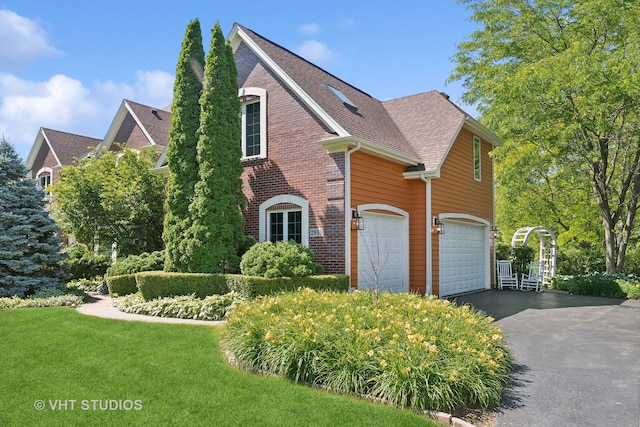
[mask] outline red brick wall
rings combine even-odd
[[[316,261],[323,265],[325,273],[345,273],[344,198],[344,155],[341,153],[330,155],[317,141],[331,136],[324,125],[271,73],[245,45],[241,44],[235,53],[238,70],[239,87],[258,87],[267,90],[267,158],[244,161],[243,185],[248,204],[245,214],[245,232],[259,238],[259,205],[274,196],[283,195],[295,195],[309,201],[309,229],[323,229],[323,237],[309,237],[309,245],[316,255]]]

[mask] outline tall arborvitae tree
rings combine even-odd
[[[189,207],[194,219],[190,230],[186,254],[189,260],[189,272],[231,272],[239,270],[238,248],[244,238],[243,229],[244,222],[241,211],[246,205],[246,199],[242,191],[241,134],[240,102],[238,95],[237,70],[231,47],[224,39],[220,26],[217,22],[213,29],[210,49],[207,56],[204,74],[203,91],[201,98],[200,137],[198,143],[199,180],[196,185],[194,201]]]
[[[198,170],[196,157],[200,116],[200,106],[199,101],[202,90],[202,76],[205,60],[200,23],[195,18],[187,27],[178,61],[174,86],[171,121],[167,151],[167,164],[170,171],[166,187],[165,216],[163,237],[166,248],[165,271],[187,271],[188,260],[184,257],[184,244],[187,232],[191,224],[191,216],[189,212],[189,206],[192,201],[196,184],[198,180]]]
[[[49,215],[46,209],[45,193],[30,179],[25,178],[27,171],[12,146],[3,138],[0,142],[0,296],[22,296],[43,287],[57,287],[65,276],[58,263],[66,257],[60,252],[61,240],[58,236],[59,229]]]

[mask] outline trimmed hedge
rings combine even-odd
[[[300,288],[308,288],[316,290],[325,290],[347,292],[349,288],[349,275],[329,275],[286,278],[267,278],[251,276],[227,274],[183,273],[171,273],[162,271],[141,272],[133,275],[113,276],[106,278],[110,294],[121,296],[131,294],[140,291],[143,297],[147,301],[162,297],[189,295],[194,294],[200,298],[208,296],[225,294],[229,292],[235,292],[247,298],[254,298],[261,295],[267,295],[285,291],[294,291]]]
[[[345,292],[349,291],[349,276],[345,275],[330,275],[299,277],[289,277],[267,278],[256,276],[234,275],[227,275],[227,283],[228,289],[239,293],[249,298],[254,298],[258,296],[272,294],[285,291],[294,291],[300,288],[307,288],[317,290],[323,290]]]
[[[227,294],[226,280],[225,276],[220,274],[190,273],[180,273],[157,271],[139,273],[135,275],[135,279],[138,289],[146,301],[162,297],[166,297],[195,294],[199,298],[204,298],[207,296]]]
[[[105,277],[109,291],[109,293],[112,297],[115,296],[122,296],[132,294],[138,292],[135,275],[119,275],[117,276],[109,276]]]

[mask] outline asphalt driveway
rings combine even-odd
[[[508,290],[493,290],[457,297],[457,303],[468,303],[494,317],[505,333],[514,358],[514,371],[511,384],[505,392],[497,420],[497,427],[508,426],[595,426],[640,427],[640,302],[603,298],[578,296],[552,292],[537,293]]]

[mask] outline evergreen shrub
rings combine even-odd
[[[74,243],[61,251],[67,254],[67,259],[61,263],[70,276],[70,280],[87,279],[91,279],[100,276],[104,276],[111,263],[110,257],[102,254],[96,255],[86,244],[78,243]]]
[[[163,269],[165,260],[165,251],[155,251],[150,253],[143,253],[139,255],[131,255],[125,258],[117,260],[107,271],[107,276],[113,276],[131,274],[147,271],[155,271]]]
[[[618,298],[640,299],[640,277],[629,275],[609,275],[601,273],[596,273],[592,274],[572,276],[562,275],[555,276],[552,280],[552,288],[566,291],[578,295]]]
[[[314,255],[312,250],[301,244],[291,241],[283,241],[273,242],[267,241],[252,246],[242,257],[240,267],[243,274],[249,276],[260,276],[268,278],[285,277],[301,277],[322,274],[322,266],[314,262]]]
[[[138,292],[135,275],[133,274],[124,274],[126,275],[110,276],[104,277],[108,287],[109,293],[112,297],[117,296],[122,296],[132,294]]]

